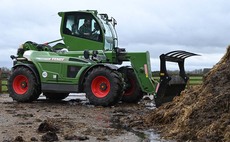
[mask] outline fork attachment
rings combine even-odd
[[[186,58],[193,56],[200,56],[197,54],[180,50],[176,50],[178,51],[172,51],[166,54],[164,54],[160,55],[160,80],[156,88],[156,92],[155,99],[156,107],[158,107],[164,103],[172,101],[175,96],[179,96],[182,90],[183,91],[185,89],[187,82],[189,79],[189,78],[186,74],[184,67],[184,62]],[[174,62],[178,63],[179,69],[179,75],[169,75],[166,68],[166,64],[167,60],[169,62]]]

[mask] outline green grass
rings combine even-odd
[[[203,80],[202,82],[203,77],[201,76],[191,76],[189,82],[190,85],[198,85],[202,84]]]
[[[189,78],[192,80],[202,80],[203,77],[201,76],[190,76]]]
[[[5,80],[2,81],[2,85],[1,88],[2,86],[2,91],[5,92],[7,92],[7,88],[6,84],[7,86],[7,81]]]

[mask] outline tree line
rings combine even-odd
[[[190,71],[186,71],[186,73],[190,76],[202,76],[210,71],[211,68],[205,68],[203,69],[195,69]],[[179,74],[179,70],[167,70],[168,74],[174,75],[175,74]],[[153,76],[159,76],[160,72],[161,71],[153,71],[152,74],[153,72]]]

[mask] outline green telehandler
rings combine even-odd
[[[180,95],[181,91],[185,89],[186,84],[189,79],[185,72],[184,65],[184,60],[188,57],[193,56],[197,54],[179,50],[160,55],[160,82],[153,80],[150,62],[150,55],[148,51],[144,52],[128,52],[123,48],[118,48],[118,40],[115,28],[117,22],[113,17],[109,18],[107,14],[100,14],[95,10],[87,10],[83,11],[79,11],[59,12],[58,14],[61,18],[61,25],[60,27],[61,39],[46,43],[40,44],[31,41],[27,41],[18,48],[17,55],[11,55],[13,62],[12,73],[8,81],[8,90],[11,98],[19,102],[31,102],[37,100],[41,93],[48,99],[53,100],[60,100],[64,99],[71,93],[85,93],[90,103],[94,105],[109,106],[114,105],[120,101],[131,103],[135,103],[141,100],[144,94],[154,95],[156,106],[160,106],[161,104],[172,100],[175,96]],[[167,73],[166,66],[166,61],[177,62],[180,71],[178,76],[171,76]],[[121,66],[124,61],[130,62],[132,66]]]

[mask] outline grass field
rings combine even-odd
[[[202,84],[202,81],[203,77],[201,76],[191,76],[189,80],[189,84],[192,85],[198,85]]]
[[[3,92],[7,92],[7,88],[6,84],[7,86],[7,81],[5,80],[3,81],[2,82],[2,86],[1,85],[0,87],[2,87],[2,90]]]

